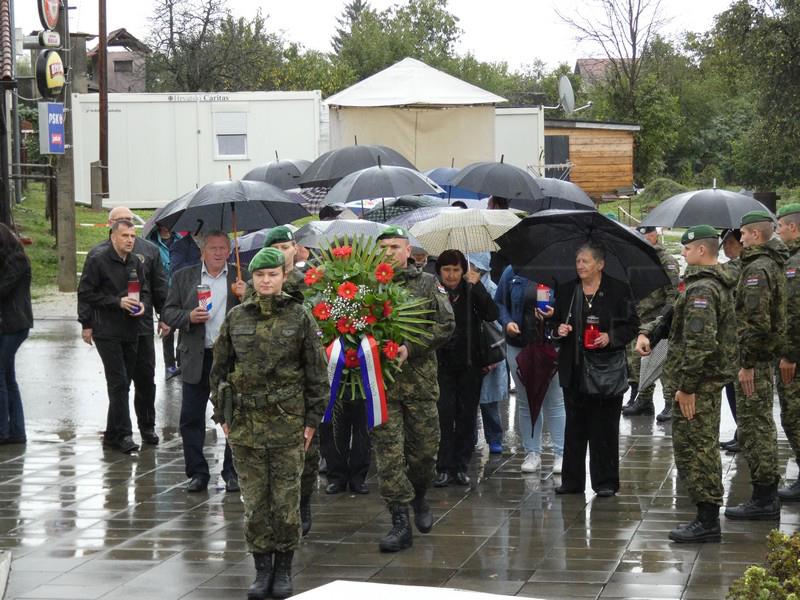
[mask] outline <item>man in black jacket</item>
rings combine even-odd
[[[147,280],[153,305],[146,307],[146,312],[138,322],[139,327],[137,341],[136,362],[131,375],[135,390],[134,405],[142,442],[153,445],[158,444],[159,438],[155,431],[155,353],[153,323],[153,308],[160,315],[167,295],[167,278],[160,257],[160,253],[157,247],[148,241],[136,236],[132,253],[142,264],[144,271],[143,281]],[[108,221],[109,228],[119,221],[134,222],[134,215],[128,207],[115,207],[109,212]],[[106,249],[111,242],[105,241],[91,249],[89,254]],[[158,330],[160,335],[167,335],[170,329],[165,323],[159,322]]]
[[[90,345],[94,343],[103,362],[107,384],[109,400],[106,431],[103,440],[104,446],[115,448],[125,453],[136,451],[140,447],[133,441],[128,400],[131,378],[136,362],[139,322],[151,307],[150,289],[145,277],[144,264],[133,254],[136,237],[133,223],[129,221],[116,221],[111,229],[110,241],[101,248],[97,247],[87,256],[78,289],[78,319],[83,328],[82,335],[84,341]],[[139,280],[141,287],[139,300],[128,295],[128,282],[132,279]]]

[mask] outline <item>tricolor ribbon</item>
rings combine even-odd
[[[342,379],[345,365],[345,351],[342,337],[336,339],[328,346],[326,350],[328,361],[327,369],[330,386],[330,393],[329,402],[323,417],[322,423],[330,422]]]
[[[358,350],[358,356],[363,387],[365,392],[369,427],[373,428],[387,422],[387,409],[385,389],[382,373],[379,348],[373,336],[365,335],[361,340]]]

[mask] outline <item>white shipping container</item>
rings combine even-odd
[[[109,94],[109,197],[103,204],[108,207],[123,205],[133,208],[156,208],[189,191],[210,182],[228,179],[228,164],[234,179],[240,178],[253,168],[274,160],[276,151],[281,159],[299,159],[314,160],[320,153],[320,91],[296,92],[181,93],[171,94]],[[73,136],[75,189],[75,202],[87,204],[91,203],[90,164],[99,157],[99,102],[97,94],[74,94],[71,123]]]
[[[540,107],[529,107],[525,108],[495,108],[495,153],[497,162],[503,156],[505,162],[526,170],[535,176],[544,176],[544,109]]]

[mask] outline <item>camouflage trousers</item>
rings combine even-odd
[[[800,462],[800,368],[796,373],[795,377],[790,384],[784,385],[781,381],[779,369],[776,364],[775,373],[776,384],[781,410],[781,423],[788,440],[798,462]]]
[[[642,357],[635,351],[636,341],[634,340],[628,348],[627,360],[628,370],[628,378],[629,384],[634,384],[638,385],[640,378],[640,370]],[[666,375],[662,373],[661,379],[663,390],[665,406],[669,406],[674,400],[675,390],[670,384]],[[655,390],[655,382],[644,389],[638,390],[638,397],[645,402],[652,402]]]
[[[387,504],[395,503],[406,504],[413,500],[417,490],[426,490],[431,484],[434,476],[440,436],[438,414],[436,402],[427,398],[391,397],[387,398],[388,422],[375,428],[372,433],[372,441],[375,455],[381,495]]]
[[[299,543],[301,522],[299,510],[300,498],[300,482],[304,459],[303,445],[265,449],[259,449],[238,445],[232,445],[234,461],[239,477],[245,513],[245,538],[251,553],[284,552],[294,550]]]
[[[778,465],[777,430],[772,414],[773,402],[773,372],[771,363],[758,363],[755,368],[755,394],[749,397],[745,396],[737,377],[735,381],[737,410],[738,438],[750,470],[752,483],[767,486],[775,484],[779,479]]]
[[[307,452],[305,452],[303,469],[301,479],[301,497],[311,496],[316,487],[319,471],[320,460],[319,427],[317,429]]]
[[[672,436],[675,462],[680,476],[687,485],[690,498],[694,505],[703,502],[721,506],[724,491],[722,481],[722,466],[718,444],[721,404],[721,386],[702,386],[695,391],[695,414],[692,420],[687,420],[682,414],[673,394],[672,403]]]

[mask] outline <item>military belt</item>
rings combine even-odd
[[[268,407],[268,396],[264,393],[259,394],[237,394],[237,404],[243,408],[253,408],[260,409]]]

